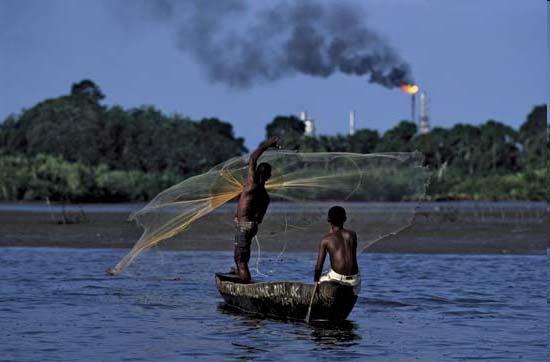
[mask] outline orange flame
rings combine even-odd
[[[415,94],[419,91],[419,87],[417,85],[411,84],[402,84],[400,87],[401,90],[406,93],[411,94]]]

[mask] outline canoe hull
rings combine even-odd
[[[313,285],[298,282],[280,281],[245,284],[239,283],[235,276],[217,273],[216,278],[216,283],[218,290],[228,305],[249,312],[284,319],[305,319],[313,291]],[[323,320],[338,321],[345,320],[353,308],[357,300],[352,287],[334,282],[324,282],[319,285],[313,301],[311,315],[311,320]]]

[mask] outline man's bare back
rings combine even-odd
[[[321,241],[321,246],[329,255],[331,268],[336,272],[343,275],[353,275],[359,272],[356,258],[357,240],[356,232],[345,229],[341,229],[339,230],[331,230]]]
[[[235,217],[236,217],[235,222],[250,222],[261,223],[266,212],[270,202],[270,198],[266,190],[264,185],[258,185],[253,183],[250,185],[246,185],[244,190],[240,195]]]
[[[336,206],[329,209],[328,220],[330,225],[329,229],[329,233],[322,238],[319,245],[319,252],[315,269],[314,282],[334,280],[353,286],[357,294],[361,284],[356,254],[357,250],[357,236],[355,232],[344,228],[343,225],[346,220],[345,210],[342,207]],[[321,277],[322,269],[327,253],[329,254],[331,269],[327,274]]]

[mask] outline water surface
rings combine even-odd
[[[227,270],[231,264],[231,254],[226,252],[149,252],[120,277],[107,277],[103,272],[124,254],[125,250],[100,249],[2,248],[0,255],[0,360],[33,361],[85,360],[89,361],[214,360],[286,360],[295,361],[310,360],[445,361],[478,359],[501,360],[548,361],[548,325],[547,274],[549,259],[544,256],[526,256],[362,254],[360,261],[364,284],[357,304],[348,321],[340,324],[285,322],[235,312],[225,307],[215,287],[213,272]],[[281,261],[273,255],[265,255],[259,271],[287,279],[309,281],[312,276],[314,254],[284,254]]]

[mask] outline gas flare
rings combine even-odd
[[[406,93],[414,95],[415,94],[419,91],[419,87],[417,85],[411,84],[402,84],[400,87],[401,90]]]

